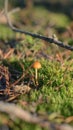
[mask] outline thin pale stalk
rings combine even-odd
[[[37,69],[35,69],[35,83],[37,84],[38,77],[37,73]]]

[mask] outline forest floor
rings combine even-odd
[[[43,40],[38,39],[24,34],[21,34],[17,32],[13,32],[5,22],[4,20],[0,25],[0,122],[1,128],[4,127],[8,128],[10,130],[19,130],[23,129],[30,130],[34,129],[35,130],[63,130],[67,128],[69,130],[73,129],[73,73],[73,52],[64,48],[62,48],[58,46],[53,43],[52,44]],[[43,7],[34,7],[30,10],[31,9],[21,9],[17,12],[11,15],[10,19],[12,20],[13,25],[20,29],[39,34],[49,37],[53,37],[54,34],[59,40],[64,42],[67,46],[67,44],[71,46],[73,45],[73,24],[72,19],[68,18],[70,17],[65,14],[61,13],[55,13],[50,11]],[[35,70],[33,67],[34,62],[35,62],[37,61],[41,64],[41,68],[38,71],[37,75],[37,79],[36,79],[35,75]]]

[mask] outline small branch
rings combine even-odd
[[[20,8],[16,8],[12,10],[8,13],[11,14],[15,13],[21,10],[20,9]]]
[[[48,37],[37,34],[32,33],[24,30],[20,30],[20,29],[14,27],[11,22],[8,15],[8,9],[7,11],[8,7],[8,0],[5,0],[5,13],[8,23],[9,27],[15,32],[24,33],[24,34],[32,36],[32,37],[41,39],[46,41],[50,43],[53,43],[63,48],[67,49],[71,51],[73,51],[73,47],[69,46],[70,45],[65,45],[63,42],[56,40],[53,38]]]
[[[35,114],[31,114],[31,113],[27,111],[22,109],[22,108],[19,107],[14,104],[7,103],[0,101],[0,112],[6,113],[10,115],[11,117],[11,115],[24,121],[30,123],[38,124],[40,126],[44,128],[47,128],[53,130],[73,130],[73,126],[72,128],[70,125],[65,124],[61,124],[51,123],[51,122],[47,120],[46,121],[44,117],[41,118],[40,116],[35,116]]]

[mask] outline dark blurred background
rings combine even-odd
[[[30,7],[29,8],[34,5],[35,6],[40,5],[44,6],[48,9],[57,12],[55,11],[60,12],[62,12],[68,14],[72,19],[73,17],[73,0],[9,0],[9,5],[12,6],[17,7],[18,6],[22,8],[26,7]],[[0,8],[3,8],[4,2],[4,0],[0,0]]]

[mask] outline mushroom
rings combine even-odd
[[[35,61],[32,66],[35,70],[35,83],[38,84],[37,79],[38,79],[37,70],[41,68],[41,65],[39,61]]]

